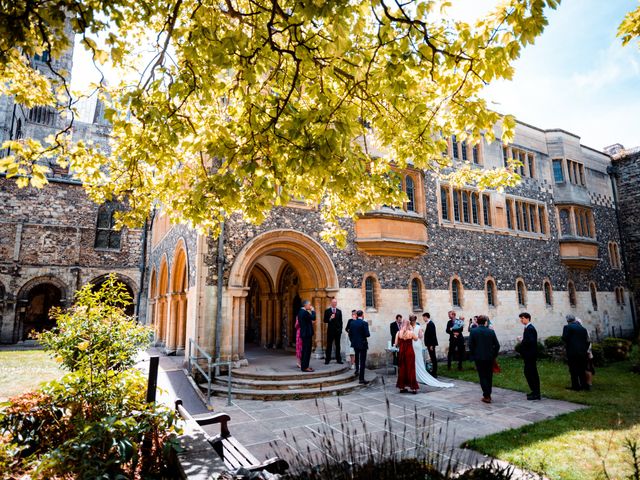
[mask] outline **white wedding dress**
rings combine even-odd
[[[413,346],[415,354],[416,366],[416,378],[418,382],[429,386],[441,388],[449,388],[454,386],[454,384],[442,382],[436,379],[427,372],[425,365],[423,353],[423,338],[420,337],[420,333],[421,325],[416,325],[414,328],[414,332],[418,335],[418,339],[413,341]]]

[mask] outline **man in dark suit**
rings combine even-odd
[[[571,314],[566,315],[567,325],[564,326],[563,331],[562,338],[565,345],[568,363],[571,379],[571,390],[590,390],[586,376],[589,342],[587,330],[575,320],[575,316]]]
[[[331,306],[324,311],[323,321],[327,326],[327,344],[325,356],[325,364],[330,364],[333,345],[335,344],[335,349],[336,361],[339,365],[343,363],[341,355],[340,344],[343,322],[341,310],[337,308],[337,301],[334,296],[331,300]]]
[[[494,361],[497,357],[500,347],[495,331],[487,327],[488,317],[484,315],[478,316],[478,327],[471,330],[469,346],[471,355],[475,362],[479,377],[480,383],[483,393],[482,402],[487,403],[491,403],[493,368]]]
[[[366,355],[367,357],[368,343],[367,338],[370,337],[369,324],[363,319],[363,310],[357,310],[357,319],[350,324],[350,330],[349,332],[352,344],[355,354],[355,370],[354,375],[358,375],[360,384],[366,384],[365,377]]]
[[[541,400],[540,389],[540,381],[537,366],[537,345],[538,341],[537,332],[534,326],[531,322],[531,315],[526,312],[522,312],[519,316],[520,321],[524,328],[523,336],[521,338],[521,349],[520,353],[524,362],[524,374],[532,393],[527,394],[527,400]]]
[[[304,300],[298,314],[298,320],[300,327],[300,335],[302,343],[301,364],[301,370],[304,372],[311,372],[315,371],[309,366],[312,348],[312,339],[314,331],[313,324],[316,319],[316,315],[314,309],[309,300]]]
[[[432,367],[431,374],[434,378],[437,378],[437,366],[438,368],[436,353],[436,347],[438,346],[438,342],[435,324],[431,319],[429,313],[425,312],[422,316],[425,325],[424,342],[428,352],[430,359]]]
[[[449,334],[449,349],[447,357],[447,367],[450,371],[452,360],[456,357],[458,361],[458,370],[463,370],[463,362],[465,354],[465,341],[463,333],[464,329],[464,317],[456,318],[456,312],[452,310],[448,312],[449,319],[446,326],[446,333]]]
[[[402,322],[402,315],[398,314],[397,313],[395,321],[390,324],[391,345],[395,344],[396,335],[400,329]],[[398,356],[397,352],[393,352],[393,365],[398,365]]]

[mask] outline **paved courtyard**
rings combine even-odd
[[[382,443],[396,451],[436,451],[437,460],[447,463],[451,457],[460,465],[486,461],[485,457],[473,451],[459,448],[463,442],[504,430],[523,426],[583,408],[577,404],[556,400],[527,401],[523,393],[494,387],[492,405],[480,402],[481,392],[478,384],[451,379],[455,386],[449,389],[437,389],[422,385],[419,394],[400,394],[395,387],[395,375],[385,375],[384,369],[378,372],[377,382],[347,395],[304,400],[264,401],[234,399],[231,406],[227,406],[227,398],[212,396],[211,403],[214,411],[228,413],[231,418],[229,427],[232,434],[261,460],[278,455],[290,460],[301,452],[305,454],[327,449],[329,444],[340,446],[349,445],[361,454],[381,450]],[[176,397],[184,398],[186,408],[195,416],[208,412],[205,405],[195,393],[180,366],[184,357],[160,357],[159,386],[162,390],[158,400],[171,404]],[[204,427],[210,435],[218,434],[218,425]],[[426,441],[426,432],[432,436]],[[149,353],[158,354],[153,348]]]

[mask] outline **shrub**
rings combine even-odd
[[[563,346],[564,344],[561,336],[548,336],[544,341],[544,345],[548,348],[553,348]]]
[[[125,315],[123,308],[130,299],[114,275],[110,277],[96,292],[90,284],[77,292],[75,305],[66,311],[56,310],[53,315],[57,322],[57,328],[39,335],[40,342],[69,372],[60,379],[45,385],[40,391],[13,399],[0,412],[0,431],[6,434],[4,448],[15,453],[15,463],[21,461],[30,478],[129,478],[140,477],[151,478],[164,476],[163,450],[175,446],[171,436],[176,420],[173,411],[162,406],[145,403],[145,378],[139,370],[132,368],[139,350],[149,344],[149,330]]]
[[[592,343],[592,346],[593,362],[595,366],[604,366],[606,362],[604,350],[601,344],[597,343]]]
[[[632,343],[631,341],[620,338],[610,337],[605,339],[602,343],[603,350],[605,359],[609,361],[620,361],[627,360],[631,351]]]
[[[544,344],[538,341],[537,346],[537,354],[538,358],[547,358],[548,356],[547,351]],[[517,353],[521,355],[521,342],[519,342],[515,345],[514,349]]]

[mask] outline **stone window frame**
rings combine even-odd
[[[598,309],[597,292],[597,287],[595,281],[591,281],[590,283],[589,281],[589,289],[591,300],[591,304],[594,312],[599,310]]]
[[[411,306],[411,311],[418,313],[425,311],[425,307],[426,303],[425,293],[424,282],[420,274],[415,272],[410,275],[408,286],[409,302]],[[418,288],[417,292],[418,296],[419,306],[416,308],[414,301],[414,282],[417,282]]]
[[[520,235],[548,238],[549,236],[548,216],[546,203],[526,198],[507,195],[505,199],[505,217],[508,214],[511,220],[511,228],[507,225],[507,231],[515,232]],[[533,212],[533,218],[530,216]]]
[[[377,312],[381,306],[381,298],[380,285],[379,280],[375,272],[366,272],[363,277],[362,286],[361,288],[362,292],[362,303],[365,307],[365,312]],[[367,303],[367,279],[372,279],[373,295],[373,305],[368,307]]]
[[[621,269],[621,263],[619,251],[619,247],[618,243],[614,241],[610,241],[608,244],[608,249],[610,265],[612,269]]]
[[[466,138],[461,140],[457,135],[453,135],[447,139],[447,156],[454,160],[462,162],[467,162],[477,166],[484,166],[484,153],[483,142],[469,143]]]
[[[462,309],[464,305],[464,287],[461,278],[456,274],[451,277],[449,283],[449,302],[451,306],[455,309]],[[453,286],[456,281],[458,285],[457,298],[457,305],[454,301],[454,291]]]
[[[498,304],[498,299],[497,292],[498,294],[497,284],[493,276],[490,275],[486,277],[484,291],[485,289],[485,299],[489,308],[497,308]],[[493,302],[490,303],[489,293],[489,289],[491,289],[492,298]]]
[[[117,252],[122,251],[122,245],[124,240],[123,235],[123,229],[117,230],[114,228],[116,223],[115,218],[116,213],[122,209],[120,204],[113,202],[106,202],[99,206],[96,216],[96,222],[94,242],[94,249],[100,251],[110,251]],[[107,246],[98,246],[99,234],[106,232],[107,236]],[[101,226],[101,215],[105,214],[108,215],[108,226]],[[118,247],[110,247],[113,238],[118,238]]]
[[[567,283],[567,291],[569,299],[569,305],[572,309],[577,307],[577,291],[575,285],[575,283],[571,280],[570,279]]]
[[[528,302],[528,293],[524,279],[521,277],[517,277],[515,284],[516,300],[519,307],[526,307]],[[521,286],[522,292],[520,289]]]
[[[553,308],[553,288],[550,279],[544,278],[542,286],[542,290],[546,308]],[[547,294],[547,287],[548,289],[548,297]]]
[[[597,238],[595,221],[592,209],[587,206],[569,205],[560,205],[556,207],[557,211],[556,220],[558,232],[560,238],[567,237],[575,237],[586,238],[596,240]],[[562,227],[561,216],[562,212],[567,212],[569,217],[569,233],[563,233]]]
[[[509,169],[509,160],[516,160],[522,163],[520,166],[516,167],[515,172],[520,174],[520,177],[537,178],[537,174],[536,153],[519,146],[503,145],[502,154],[504,167]]]
[[[438,214],[440,225],[455,226],[459,228],[468,228],[478,230],[494,229],[494,215],[492,211],[492,205],[490,193],[467,187],[460,188],[444,183],[440,183],[437,193]],[[488,201],[488,211],[489,223],[485,223],[485,201]],[[443,205],[447,207],[446,218],[443,213]],[[465,204],[466,206],[466,215],[469,221],[465,221]],[[446,193],[446,198],[442,196]]]

